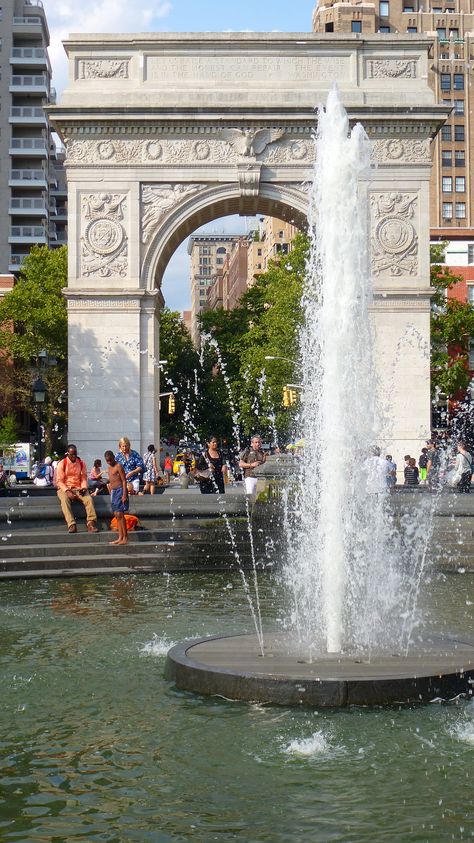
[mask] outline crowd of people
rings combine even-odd
[[[403,486],[408,487],[427,486],[430,491],[436,491],[446,485],[463,493],[469,493],[473,474],[472,456],[465,442],[458,440],[454,445],[434,438],[422,448],[418,458],[413,457],[409,454],[404,454],[403,479]],[[368,485],[369,491],[380,491],[386,487],[394,488],[397,483],[397,466],[393,459],[391,453],[382,458],[379,447],[375,447],[367,462]]]

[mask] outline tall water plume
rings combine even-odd
[[[346,651],[370,653],[376,648],[394,646],[403,603],[401,577],[391,543],[393,536],[388,524],[383,467],[370,454],[380,435],[372,329],[369,314],[372,297],[368,227],[369,215],[367,191],[370,174],[369,140],[360,124],[349,131],[348,118],[335,89],[329,95],[325,109],[320,109],[316,141],[316,161],[310,201],[310,223],[312,242],[304,300],[305,323],[301,335],[302,393],[301,432],[306,440],[299,493],[295,557],[289,561],[285,574],[293,601],[291,620],[299,640],[311,654]]]

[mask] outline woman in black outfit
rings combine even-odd
[[[198,479],[200,490],[202,494],[225,493],[224,478],[224,473],[225,469],[224,460],[221,452],[218,448],[217,438],[213,436],[209,440],[207,449],[200,456],[196,466],[197,472],[201,471],[210,470],[211,472],[209,479]]]

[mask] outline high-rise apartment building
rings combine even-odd
[[[56,149],[45,107],[55,101],[55,93],[51,85],[51,68],[47,51],[49,43],[49,32],[45,13],[40,0],[9,0],[0,7],[0,61],[1,67],[0,90],[0,253],[0,271],[18,272],[24,259],[33,244],[56,246],[66,242],[66,191],[62,155]]]
[[[430,224],[432,240],[453,240],[458,244],[455,253],[468,253],[469,244],[474,244],[474,189],[471,177],[474,152],[474,134],[471,123],[474,101],[473,93],[474,53],[474,0],[388,0],[378,0],[374,3],[360,2],[353,0],[322,0],[313,12],[313,29],[317,32],[335,33],[348,32],[367,34],[377,33],[418,37],[422,34],[434,37],[430,64],[429,81],[435,93],[437,101],[452,106],[450,117],[433,143],[433,165],[430,198]]]
[[[191,283],[191,335],[196,346],[199,346],[198,314],[207,308],[208,298],[208,289],[212,284],[217,273],[222,272],[227,254],[231,251],[233,244],[239,241],[240,235],[209,235],[194,235],[189,238],[188,245],[188,253],[191,259],[190,279]]]

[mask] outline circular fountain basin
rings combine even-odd
[[[231,635],[192,640],[175,645],[168,653],[164,675],[179,689],[206,695],[217,695],[228,699],[285,705],[330,706],[403,704],[453,698],[460,694],[474,695],[474,640],[467,637],[430,635],[416,644],[407,656],[395,653],[373,656],[369,662],[349,655],[329,654],[310,662],[289,651],[288,642],[279,632],[265,636],[265,650],[262,658],[256,635]]]

